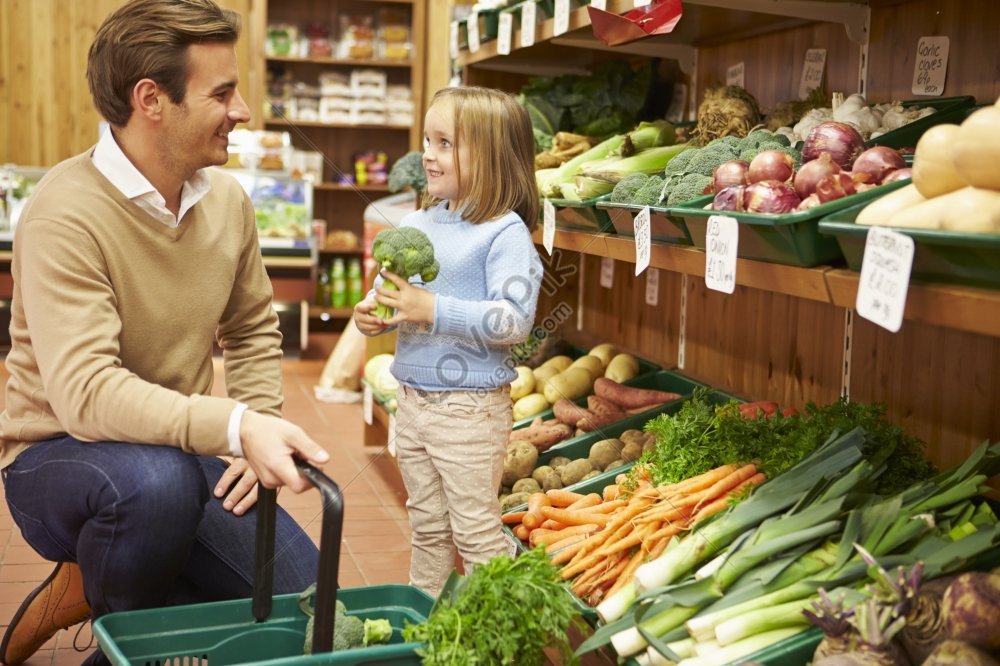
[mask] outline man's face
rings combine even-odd
[[[166,165],[171,171],[186,180],[199,169],[213,165],[221,165],[227,162],[228,135],[237,124],[250,122],[249,108],[237,90],[238,70],[234,45],[220,42],[211,42],[188,46],[188,80],[184,99],[179,105],[167,101],[160,147]]]

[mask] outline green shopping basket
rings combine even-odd
[[[343,520],[343,497],[338,485],[321,471],[297,459],[298,470],[318,488],[323,500],[323,508],[312,655],[302,654],[308,617],[299,607],[299,594],[272,596],[276,492],[260,488],[257,511],[256,558],[253,598],[146,610],[111,613],[96,620],[92,630],[105,654],[114,666],[188,666],[243,664],[305,665],[310,664],[381,664],[400,665],[421,663],[415,651],[419,644],[402,642],[401,631],[406,622],[416,623],[425,620],[434,603],[432,597],[409,585],[385,585],[337,590],[337,580]],[[332,652],[335,606],[338,595],[353,616],[388,619],[394,630],[390,644]]]

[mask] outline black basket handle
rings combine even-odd
[[[332,651],[344,507],[342,493],[338,485],[319,469],[300,459],[294,458],[299,473],[313,483],[320,492],[323,502],[323,511],[312,645],[313,654]],[[273,580],[273,565],[275,541],[276,491],[258,486],[255,575],[252,607],[254,618],[259,622],[265,621],[271,612]]]

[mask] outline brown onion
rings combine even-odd
[[[847,196],[856,192],[856,187],[854,182],[850,176],[844,172],[843,172],[826,177],[818,182],[816,188],[816,193],[820,201],[824,203]]]
[[[791,185],[774,180],[765,180],[747,186],[744,195],[745,209],[750,212],[777,214],[787,213],[795,209],[800,204],[800,199]]]
[[[800,197],[805,198],[814,193],[818,182],[827,176],[841,172],[840,166],[833,161],[828,153],[823,153],[817,158],[803,164],[794,177],[794,185],[796,192]]]
[[[772,149],[759,152],[749,164],[748,176],[750,184],[768,180],[773,180],[781,182],[788,182],[794,174],[795,161],[789,154],[777,149]]]
[[[727,211],[745,211],[744,201],[746,186],[742,185],[733,185],[722,189],[715,195],[712,205],[712,210]]]
[[[885,146],[875,146],[864,151],[855,159],[852,169],[853,173],[866,173],[871,175],[872,179],[866,182],[879,184],[887,174],[897,169],[906,168],[906,163],[898,151]]]
[[[819,199],[818,195],[814,192],[803,199],[795,209],[796,212],[807,210],[817,206],[822,203]]]
[[[749,184],[748,175],[749,163],[744,160],[731,160],[717,166],[713,172],[712,193],[718,193],[729,186],[744,185]]]
[[[816,125],[805,139],[802,151],[802,161],[806,162],[817,158],[824,152],[829,153],[832,160],[843,169],[850,169],[854,161],[864,149],[864,141],[862,136],[856,128],[846,123],[832,121],[828,121]]]
[[[882,178],[882,184],[886,184],[897,181],[912,178],[912,168],[908,167],[903,167],[890,172]]]

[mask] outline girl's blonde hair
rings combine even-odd
[[[464,218],[474,224],[495,219],[511,211],[516,212],[531,230],[535,227],[539,212],[539,203],[534,171],[534,135],[527,111],[510,94],[490,88],[466,86],[441,89],[433,97],[431,105],[446,100],[452,103],[456,144],[456,166],[460,188],[460,202]],[[459,164],[457,158],[458,146],[463,142],[467,144],[470,164]],[[423,203],[425,209],[440,202],[434,197],[426,196]]]

